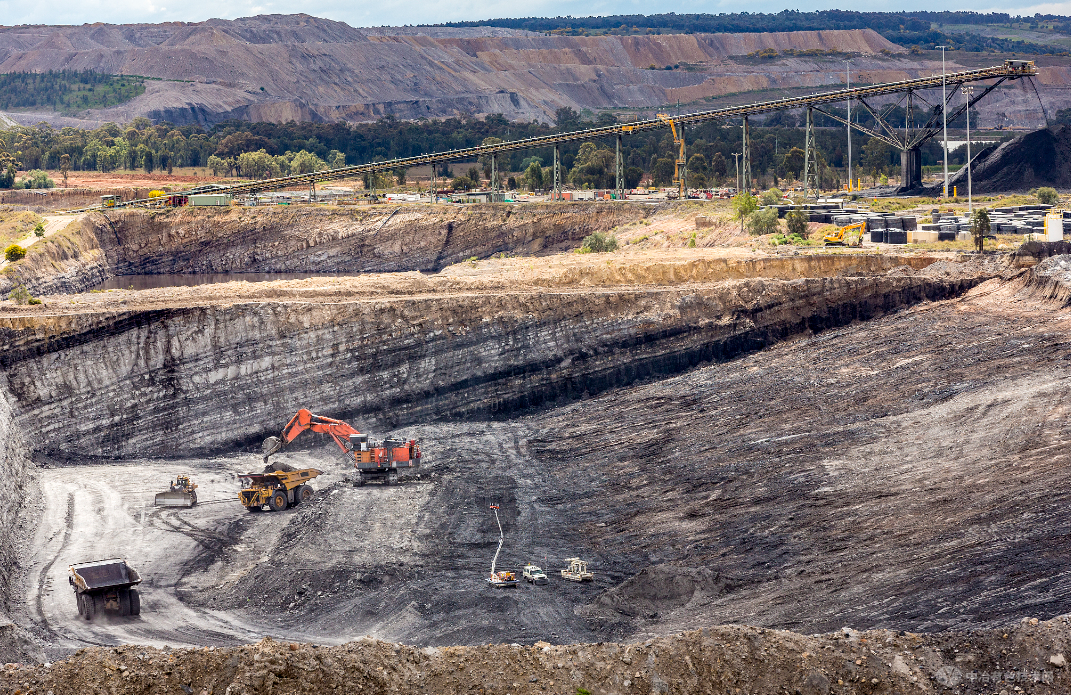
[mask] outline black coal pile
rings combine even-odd
[[[1049,186],[1062,189],[1071,188],[1071,127],[1063,125],[1043,129],[1019,136],[995,148],[988,148],[975,157],[972,173],[974,193],[1019,192],[1042,186]],[[959,170],[950,180],[949,185],[958,187],[961,192],[965,191],[968,183],[966,167]]]

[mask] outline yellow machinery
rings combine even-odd
[[[115,207],[120,200],[120,196],[116,195],[106,195],[101,197],[101,206],[105,208],[111,208]]]
[[[657,114],[657,118],[665,122],[670,126],[674,142],[679,148],[677,159],[675,161],[675,170],[673,183],[678,187],[679,199],[683,200],[686,194],[685,187],[685,183],[681,175],[686,165],[686,154],[683,130],[678,134],[676,123],[668,114]]]
[[[314,491],[306,482],[323,473],[319,469],[274,470],[270,468],[263,473],[239,474],[243,486],[240,492],[240,501],[250,512],[260,512],[265,504],[273,511],[283,511],[289,506],[295,506],[309,499]]]
[[[155,498],[155,506],[172,506],[191,507],[197,505],[197,495],[196,490],[198,486],[192,482],[189,476],[180,475],[171,483],[169,491],[157,494]]]
[[[838,245],[861,246],[862,241],[862,237],[866,229],[866,222],[853,224],[844,226],[825,236],[823,241],[827,245]]]

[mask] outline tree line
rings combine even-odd
[[[770,14],[756,13],[621,15],[582,17],[553,17],[504,18],[448,23],[438,26],[461,27],[492,26],[563,35],[606,35],[783,32],[817,30],[872,29],[894,43],[905,46],[932,49],[939,44],[963,50],[976,51],[1028,52],[1042,54],[1065,53],[1067,48],[1021,40],[987,37],[972,33],[941,31],[944,25],[990,25],[1036,29],[1045,28],[1064,33],[1071,33],[1071,17],[1039,14],[1027,18],[1014,17],[1006,13],[981,13],[970,11],[938,11],[862,12],[842,10],[824,10],[812,12],[786,10]]]
[[[144,78],[124,75],[110,75],[89,70],[77,71],[70,70],[50,71],[43,72],[17,72],[0,74],[0,109],[47,108],[66,113],[87,109],[113,106],[132,99],[145,91]]]
[[[257,179],[319,170],[608,125],[617,122],[613,113],[588,118],[567,107],[557,110],[553,124],[509,121],[499,114],[482,118],[456,118],[401,121],[389,116],[372,123],[253,123],[233,121],[205,130],[197,126],[155,125],[142,117],[125,126],[110,123],[93,130],[55,129],[46,124],[0,130],[0,170],[86,170],[104,172],[118,170],[171,171],[176,167],[204,167],[219,175]],[[769,182],[801,175],[804,140],[801,113],[781,112],[771,115],[763,125],[753,121],[751,132],[751,164],[753,176]],[[694,188],[730,184],[736,180],[734,153],[740,153],[742,130],[738,122],[707,122],[685,129],[689,182]],[[658,185],[671,184],[678,149],[668,129],[629,133],[623,140],[625,186],[634,187],[642,180]],[[576,187],[613,188],[616,178],[616,157],[613,137],[601,140],[561,144],[562,182]],[[553,148],[546,147],[500,154],[497,163],[504,180],[532,188],[548,188],[552,183]],[[844,127],[823,116],[816,129],[817,165],[827,185],[837,184],[847,163],[847,138]],[[853,134],[853,165],[878,176],[899,169],[899,152],[857,133]],[[475,187],[491,176],[489,157],[473,164],[441,164],[436,173],[460,189]],[[937,142],[931,141],[922,149],[923,164],[938,164],[941,157]],[[380,187],[407,180],[404,170],[365,183]],[[892,109],[889,118],[898,123],[907,115]],[[915,112],[912,119],[916,125],[925,121],[927,113]],[[857,116],[864,123],[871,116],[861,111]]]

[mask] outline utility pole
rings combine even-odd
[[[851,129],[850,125],[851,121],[851,101],[849,97],[847,104],[847,120],[848,154],[848,172],[849,192],[853,190],[852,177],[852,144]],[[846,87],[850,90],[850,66],[851,58],[846,61]]]
[[[974,86],[963,86],[962,91],[965,96],[967,104],[966,113],[967,120],[966,124],[967,128],[967,161],[968,183],[968,195],[969,215],[973,215],[972,188],[971,163],[970,124],[969,123],[969,109],[972,95],[974,90]]]
[[[935,46],[942,50],[942,101],[943,135],[944,141],[943,145],[944,155],[943,159],[944,165],[944,176],[943,197],[948,199],[948,147],[947,124],[947,107],[946,84],[945,59],[945,51],[948,46]]]

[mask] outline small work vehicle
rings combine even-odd
[[[522,575],[525,580],[536,585],[541,585],[548,584],[549,580],[544,572],[539,566],[529,563],[524,566],[522,570]]]

